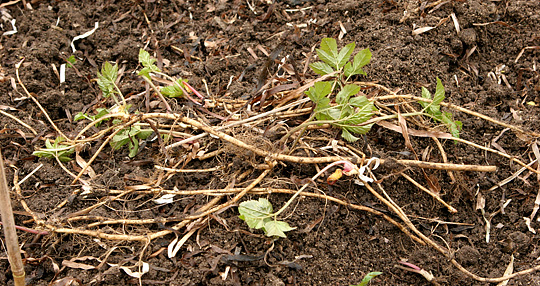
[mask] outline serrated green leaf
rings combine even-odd
[[[339,69],[339,65],[337,45],[336,40],[332,38],[324,38],[321,42],[320,49],[317,49],[317,54],[321,60],[329,65],[333,68],[337,70]]]
[[[331,38],[323,38],[321,41],[321,46],[320,44],[321,50],[322,50],[326,52],[335,56],[337,56],[338,52],[337,47],[337,43],[335,39]]]
[[[355,43],[351,43],[342,48],[337,57],[337,69],[341,69],[349,60],[355,47]]]
[[[321,82],[317,82],[311,87],[306,92],[306,93],[313,102],[318,105],[322,103],[323,99],[326,98],[327,95],[331,93],[332,89],[332,82],[323,81]]]
[[[427,88],[423,87],[421,88],[422,92],[422,98],[429,99],[431,99],[431,94]],[[430,103],[426,102],[421,101],[421,104],[428,104]]]
[[[310,64],[311,69],[317,74],[322,76],[330,73],[334,72],[334,71],[331,66],[323,62],[317,62]]]
[[[140,63],[145,67],[149,67],[155,63],[157,59],[153,59],[147,51],[141,48],[139,51],[139,55],[138,58]]]
[[[360,87],[356,85],[352,84],[343,87],[340,91],[336,96],[336,102],[339,104],[344,104],[349,101],[349,98],[354,95],[358,94],[359,90],[360,92]]]
[[[116,81],[118,74],[118,64],[112,65],[110,62],[106,61],[103,65],[102,68],[101,73],[103,77],[107,79],[107,81],[108,81],[112,83],[116,82]]]
[[[443,85],[440,79],[437,76],[437,82],[436,91],[434,95],[433,102],[432,104],[438,106],[445,98],[445,90]]]
[[[345,67],[344,70],[344,74],[346,77],[350,77],[350,76],[359,74],[364,75],[366,75],[362,68],[363,67],[369,63],[372,56],[371,51],[367,48],[366,48],[357,53],[355,56],[352,64],[348,63]]]
[[[368,125],[356,126],[349,126],[343,127],[343,129],[355,134],[365,134],[369,132],[373,125],[374,124],[366,124]]]
[[[116,63],[114,66],[108,61],[103,64],[101,71],[97,73],[98,79],[98,85],[103,94],[104,97],[109,97],[116,92],[114,85],[116,81],[118,74],[118,66]]]
[[[139,61],[143,67],[143,69],[137,74],[145,77],[151,80],[150,73],[153,72],[160,72],[161,70],[155,65],[154,64],[156,61],[156,59],[152,58],[148,52],[141,48],[139,52]]]
[[[359,140],[359,138],[352,135],[346,128],[342,128],[342,136],[346,141],[350,142],[354,142],[358,140]]]
[[[449,131],[454,137],[459,138],[459,134],[462,127],[462,123],[458,121],[453,121],[453,115],[449,112],[442,112],[440,109],[440,104],[445,98],[445,90],[441,81],[437,76],[437,82],[436,91],[433,98],[432,102],[424,102],[418,101],[422,106],[427,114],[431,115],[434,120],[441,122],[446,125]],[[431,95],[429,91],[424,87],[422,87],[422,98],[431,99]]]
[[[266,222],[271,220],[270,216],[273,212],[273,208],[270,202],[263,198],[259,198],[259,201],[251,200],[243,202],[238,206],[238,210],[240,214],[240,218],[246,222],[250,228],[259,229],[263,228]]]
[[[316,51],[319,58],[321,60],[325,63],[332,67],[332,68],[336,69],[336,60],[335,56],[331,53],[328,52],[321,49],[317,49]]]
[[[265,223],[264,226],[265,235],[271,237],[275,236],[284,238],[286,237],[285,232],[290,231],[295,229],[297,229],[292,227],[287,223],[282,221],[270,220]]]

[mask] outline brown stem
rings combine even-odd
[[[4,162],[0,151],[0,211],[4,228],[5,242],[8,254],[8,258],[11,265],[15,286],[25,286],[25,272],[23,263],[21,257],[15,225],[8,186],[4,166]]]

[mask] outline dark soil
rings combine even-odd
[[[15,65],[23,60],[19,77],[57,126],[70,137],[76,135],[88,122],[72,121],[75,114],[111,104],[103,98],[95,81],[97,71],[105,61],[117,62],[124,70],[120,86],[123,93],[132,97],[133,110],[166,112],[155,96],[145,101],[145,84],[137,74],[139,48],[144,48],[159,59],[166,74],[187,79],[194,88],[217,99],[251,100],[257,87],[267,82],[272,73],[263,73],[268,57],[262,53],[281,50],[278,60],[290,54],[302,84],[317,77],[309,69],[304,73],[305,61],[315,62],[313,50],[325,36],[339,39],[342,29],[347,31],[338,42],[339,47],[355,41],[358,49],[369,48],[374,56],[360,80],[376,82],[399,93],[419,95],[422,86],[434,91],[437,76],[445,84],[447,101],[530,131],[540,132],[540,49],[540,1],[447,1],[432,7],[432,1],[355,0],[217,1],[26,1],[33,9],[25,9],[22,2],[5,6],[4,12],[16,19],[17,34],[1,36],[0,108],[36,129],[37,136],[11,118],[1,114],[0,146],[7,164],[8,180],[12,184],[16,169],[20,180],[40,165],[44,165],[20,187],[28,207],[47,223],[56,227],[85,229],[111,234],[149,234],[170,228],[173,224],[87,226],[100,216],[109,219],[149,219],[189,215],[213,198],[201,195],[175,197],[176,203],[159,206],[151,201],[159,196],[132,193],[89,212],[86,220],[65,222],[75,213],[118,194],[112,191],[153,182],[159,173],[154,165],[166,166],[158,142],[149,142],[135,158],[129,159],[126,149],[113,151],[108,145],[91,165],[97,177],[82,176],[91,183],[93,192],[85,196],[71,196],[82,188],[55,160],[32,156],[33,151],[44,146],[44,139],[58,136],[43,113],[16,82]],[[85,285],[357,285],[369,271],[384,272],[371,285],[432,285],[419,275],[394,267],[403,259],[432,273],[440,285],[487,285],[464,274],[433,248],[418,244],[384,218],[319,199],[305,197],[296,201],[286,221],[297,229],[273,243],[239,219],[236,206],[211,216],[208,222],[189,239],[174,259],[168,258],[166,248],[175,237],[173,233],[148,243],[104,239],[82,234],[52,233],[42,236],[20,231],[29,285],[48,285],[59,278],[75,278]],[[536,175],[526,171],[501,189],[486,191],[521,168],[502,156],[442,139],[450,163],[496,166],[495,173],[458,172],[454,183],[445,171],[426,170],[427,175],[440,186],[442,198],[459,211],[454,215],[398,174],[401,169],[387,164],[374,171],[385,190],[410,218],[416,227],[439,244],[452,250],[455,259],[471,272],[481,277],[501,277],[513,255],[515,272],[539,265],[540,247],[538,236],[529,231],[523,218],[531,214],[540,187]],[[207,160],[191,160],[184,169],[205,169],[233,163],[232,167],[209,173],[179,173],[158,186],[164,189],[196,190],[245,187],[263,172],[255,167],[265,161],[213,138],[201,139],[200,148],[209,152],[224,147],[225,152]],[[531,139],[508,130],[493,143],[505,128],[463,113],[454,112],[456,119],[464,122],[461,137],[483,146],[496,147],[528,164],[534,157]],[[412,160],[401,134],[377,126],[353,145],[370,156]],[[400,220],[364,188],[347,178],[331,186],[319,180],[318,188],[327,194],[354,204],[372,207]],[[278,164],[259,186],[296,189],[317,172],[315,165]],[[88,257],[107,259],[107,263],[132,266],[140,259],[151,266],[140,281],[116,267],[105,264],[98,269],[81,269],[65,262],[78,257],[77,263],[96,266],[100,263]],[[66,82],[61,85],[55,71],[72,54],[71,39],[92,29],[97,21],[100,27],[91,36],[75,42],[77,63],[66,71]],[[413,138],[413,148],[428,161],[443,162],[436,145],[430,138]],[[476,208],[479,191],[484,195],[486,217],[498,211],[508,199],[513,200],[491,220],[490,243],[486,243],[485,219]],[[35,224],[14,193],[16,224],[35,229],[47,229]],[[237,128],[233,133],[259,147],[277,149],[272,138],[253,140],[253,131]],[[540,285],[540,274],[532,273],[509,280],[508,285]],[[193,115],[194,105],[182,99],[170,99],[173,111]],[[1,260],[0,285],[13,285],[8,261]],[[104,139],[89,143],[79,154],[88,162]],[[172,163],[197,150],[194,146],[173,150]],[[273,194],[266,196],[278,209],[291,195]],[[427,186],[421,170],[413,167],[407,174]],[[341,139],[337,130],[305,134]],[[414,29],[428,26],[437,28],[418,35],[411,34]],[[76,175],[81,168],[73,161],[64,165]],[[247,177],[238,182],[232,178],[248,170]],[[8,20],[2,23],[4,33],[13,29]],[[458,35],[451,14],[458,20],[461,31]],[[286,123],[295,125],[308,117],[301,117]],[[66,199],[70,202],[57,210],[56,206]],[[538,231],[540,224],[534,219],[531,226]],[[250,193],[243,199],[260,197]],[[208,125],[218,122],[209,116]],[[179,237],[188,232],[182,227]]]

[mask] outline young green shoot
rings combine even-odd
[[[316,73],[322,76],[333,72],[343,70],[343,72],[338,73],[338,77],[341,81],[343,76],[347,77],[343,80],[346,82],[354,75],[366,75],[362,68],[369,63],[372,55],[369,49],[367,48],[360,51],[355,55],[352,62],[349,61],[352,54],[355,48],[355,44],[354,42],[347,45],[338,52],[336,40],[332,38],[324,38],[321,42],[320,49],[317,49],[317,55],[322,62],[317,62],[310,64],[311,69]]]
[[[367,286],[372,279],[379,275],[384,274],[381,272],[371,272],[367,274],[366,275],[360,283],[355,285],[350,285],[353,286]]]
[[[148,52],[143,49],[140,49],[139,54],[139,61],[143,67],[139,73],[143,78],[156,92],[160,97],[166,103],[164,96],[171,98],[179,97],[180,98],[185,98],[189,100],[198,105],[203,105],[195,100],[185,91],[188,89],[195,93],[198,97],[204,100],[204,98],[201,94],[188,84],[188,80],[180,78],[179,79],[175,79],[164,73],[154,64],[156,61]],[[171,81],[172,81],[172,85],[164,87],[160,89],[157,88],[152,81],[151,73],[159,75]]]
[[[66,67],[68,68],[72,68],[73,66],[77,61],[77,60],[74,55],[71,55],[67,60]]]
[[[31,154],[40,157],[52,158],[56,158],[62,162],[67,162],[72,160],[71,155],[75,150],[75,148],[69,145],[59,144],[66,139],[60,136],[55,139],[52,144],[47,138],[45,141],[46,148],[35,151]]]
[[[123,95],[116,83],[118,76],[118,64],[113,65],[108,61],[103,64],[101,71],[97,73],[98,77],[97,83],[105,98],[112,97],[115,102],[120,108],[120,112],[127,112],[126,103]],[[121,102],[118,99],[116,95],[120,96]]]
[[[362,68],[370,62],[371,57],[371,53],[369,49],[362,50],[355,55],[352,61],[349,60],[355,48],[355,43],[350,43],[338,51],[336,40],[331,38],[324,38],[321,42],[320,49],[317,49],[317,56],[323,61],[313,63],[310,66],[314,72],[322,76],[338,71],[334,81],[326,81],[316,82],[306,93],[312,101],[316,104],[315,112],[315,118],[321,123],[325,121],[336,127],[342,129],[342,137],[351,143],[359,139],[352,134],[366,134],[371,128],[373,124],[361,125],[372,117],[374,111],[377,111],[373,103],[364,96],[356,96],[360,91],[360,86],[353,84],[346,84],[349,79],[355,75],[366,75]],[[329,97],[337,91],[334,102]]]
[[[431,94],[428,89],[422,86],[422,98],[432,99],[432,102],[428,102],[418,101],[422,106],[425,113],[435,120],[441,122],[447,127],[449,131],[454,137],[459,138],[459,134],[462,128],[462,122],[458,121],[454,121],[452,113],[448,112],[442,112],[440,109],[440,104],[445,98],[445,90],[441,81],[437,76],[437,84],[435,93],[432,98]]]

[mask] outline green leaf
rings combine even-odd
[[[109,97],[116,92],[115,88],[115,84],[118,74],[118,66],[115,62],[114,66],[108,61],[103,64],[101,71],[97,73],[98,79],[98,85],[102,92],[104,97]]]
[[[446,125],[449,131],[454,137],[459,138],[459,134],[462,127],[462,123],[458,121],[453,121],[453,115],[449,112],[442,112],[440,109],[440,104],[445,98],[445,90],[441,81],[437,76],[437,85],[435,94],[432,102],[426,102],[418,101],[422,106],[427,114],[431,115],[434,120],[441,122]],[[422,87],[422,98],[431,99],[431,93],[424,87]]]
[[[320,49],[317,49],[317,54],[321,60],[329,65],[335,69],[338,69],[336,64],[337,62],[337,54],[338,56],[337,45],[336,40],[332,38],[325,38],[321,40],[321,42]]]
[[[161,70],[155,65],[154,64],[156,61],[156,59],[152,58],[148,52],[141,48],[139,52],[139,61],[143,67],[143,69],[137,74],[145,77],[151,80],[150,73],[153,72],[160,72]]]
[[[437,106],[445,99],[445,90],[443,85],[440,79],[437,76],[437,82],[436,91],[434,95],[433,101],[432,105]]]
[[[367,274],[359,284],[355,285],[350,285],[353,286],[367,286],[370,281],[375,277],[384,273],[381,272],[371,272]]]
[[[339,104],[344,104],[349,101],[349,98],[354,95],[358,94],[359,90],[360,92],[360,87],[356,85],[353,84],[344,86],[336,96],[336,102]]]
[[[136,135],[139,139],[143,139],[143,140],[148,138],[154,131],[151,129],[147,129],[149,130],[140,130],[140,132]]]
[[[271,220],[270,216],[273,212],[273,208],[270,202],[263,198],[259,198],[259,201],[251,200],[240,203],[238,210],[240,214],[239,218],[243,220],[247,223],[250,228],[258,229],[262,229],[265,225],[265,223]]]
[[[357,96],[359,97],[354,97],[349,100],[349,104],[355,107],[359,107],[362,108],[366,106],[369,106],[371,110],[376,110],[376,109],[373,104],[374,103],[370,101],[364,96]]]
[[[172,85],[170,86],[164,87],[161,89],[161,93],[165,96],[173,98],[176,97],[183,97],[184,94],[182,89],[179,87],[185,88],[184,84],[183,83],[188,81],[180,78]]]
[[[264,226],[265,235],[270,237],[275,236],[285,238],[286,236],[284,232],[290,231],[295,229],[297,229],[292,227],[287,223],[282,221],[270,220],[265,223]]]
[[[130,142],[131,140],[130,136],[129,135],[129,131],[128,129],[124,129],[118,133],[114,136],[113,137],[110,143],[111,147],[115,150],[117,150],[119,149]]]
[[[69,145],[59,144],[66,139],[60,136],[56,138],[54,142],[52,143],[48,140],[45,141],[46,148],[35,151],[32,154],[39,157],[52,158],[58,158],[62,162],[67,162],[71,160],[70,156],[75,150],[75,148],[69,148]]]
[[[102,67],[101,73],[104,78],[108,81],[113,83],[117,81],[116,80],[118,75],[118,64],[112,65],[110,62],[106,61]]]
[[[346,128],[342,128],[342,136],[346,141],[350,142],[354,142],[358,140],[359,140],[359,138],[352,135]]]
[[[67,59],[68,63],[67,62],[66,67],[70,68],[74,67],[73,66],[77,61],[77,60],[74,55],[72,55]]]
[[[369,132],[373,125],[374,124],[366,124],[368,125],[356,126],[347,126],[343,127],[343,129],[355,134],[365,134]]]
[[[80,112],[76,114],[73,118],[74,121],[76,121],[84,119],[92,119],[85,113]]]
[[[139,62],[145,67],[149,67],[153,65],[156,61],[156,59],[152,58],[149,53],[145,50],[141,48],[139,51],[139,54],[138,59],[139,57]]]
[[[341,69],[349,60],[351,55],[354,50],[355,46],[355,43],[351,43],[342,48],[337,57],[337,69]]]
[[[311,69],[317,74],[322,76],[330,73],[334,72],[334,71],[331,66],[323,62],[317,62],[310,64]]]
[[[317,82],[311,87],[306,92],[306,93],[313,102],[318,105],[322,105],[322,107],[328,105],[329,101],[329,99],[326,103],[325,97],[327,100],[326,96],[330,94],[332,90],[332,82],[324,81],[322,82]]]
[[[127,155],[131,158],[135,157],[138,153],[139,147],[139,140],[135,139],[134,140],[130,140],[128,143],[129,154]]]
[[[172,98],[176,97],[180,97],[183,96],[183,91],[178,88],[177,86],[173,85],[172,86],[168,86],[161,88],[161,92],[164,96]]]
[[[350,77],[350,76],[359,74],[364,75],[366,75],[362,68],[363,67],[369,63],[372,56],[371,51],[367,48],[366,48],[357,53],[355,56],[352,64],[348,63],[347,64],[344,69],[344,74],[346,77]]]

